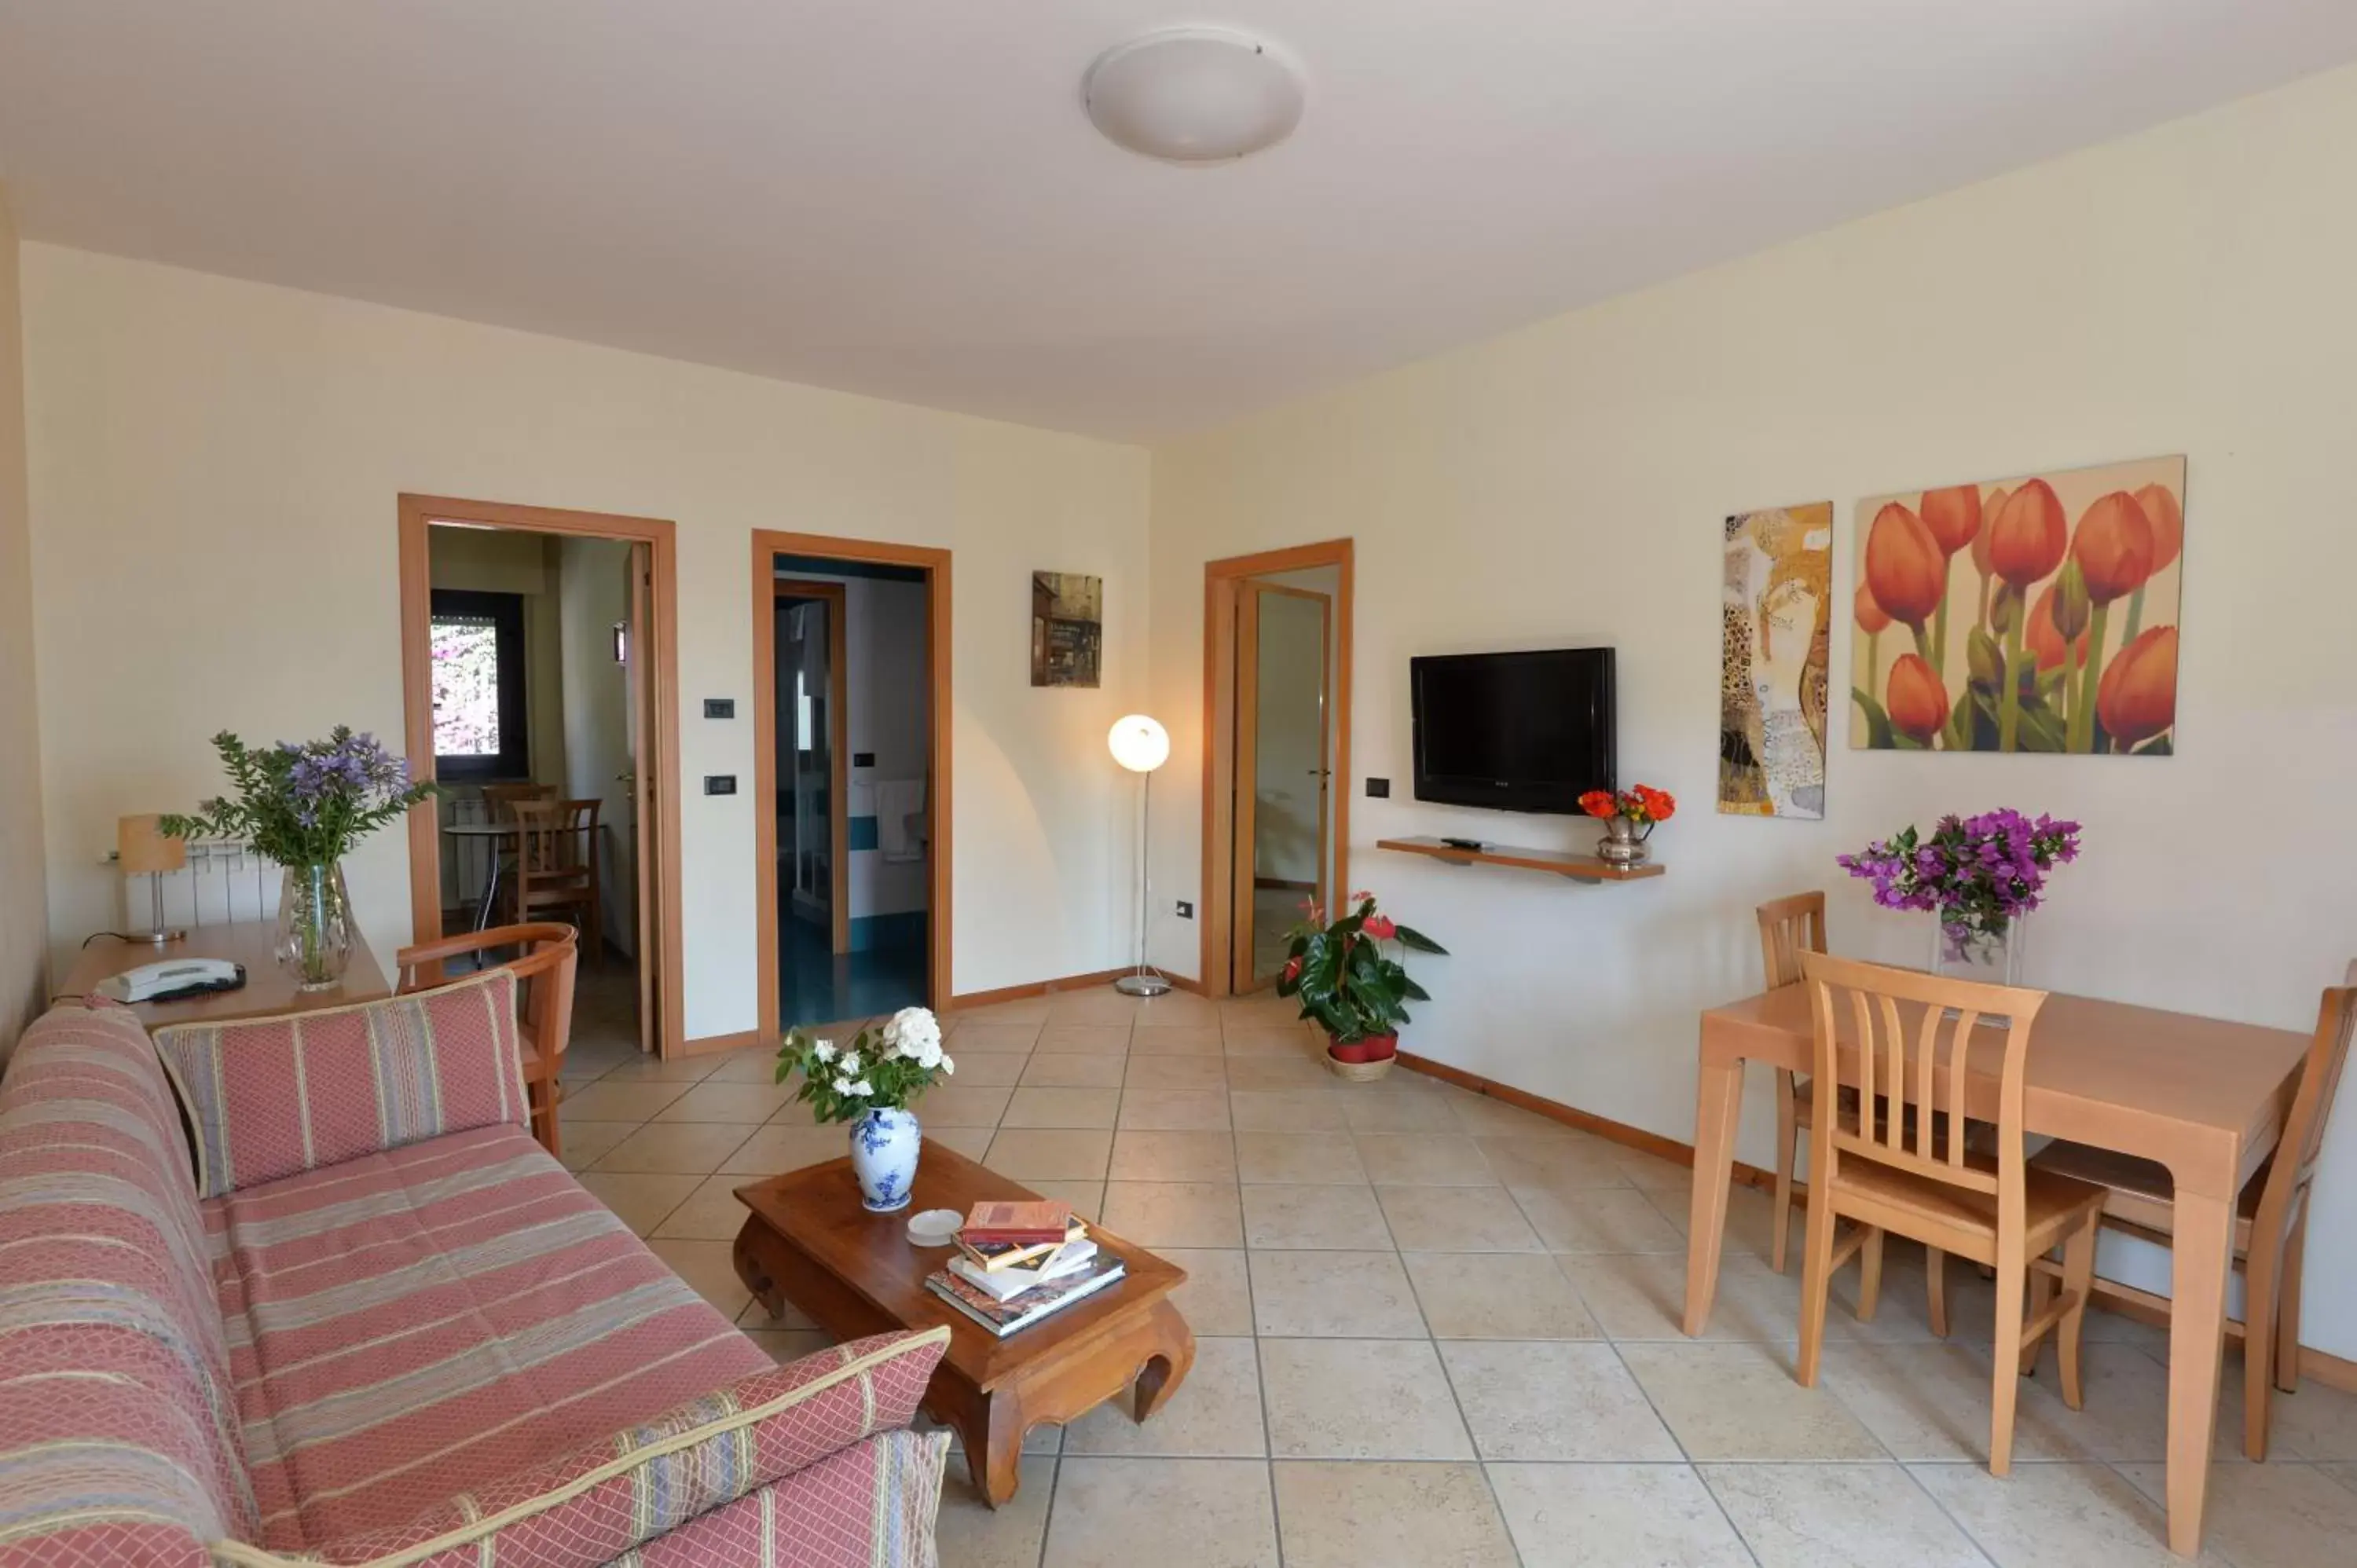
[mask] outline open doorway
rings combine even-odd
[[[404,660],[409,757],[444,792],[411,814],[413,928],[420,940],[526,921],[566,922],[581,934],[570,1045],[605,1044],[673,1054],[683,1047],[677,975],[676,806],[659,781],[676,776],[671,524],[653,521],[404,495],[401,501]]]
[[[756,814],[761,960],[760,1030],[769,1041],[787,1028],[868,1019],[910,1005],[944,1005],[948,998],[950,876],[948,854],[949,553],[922,548],[761,532],[754,540]]]
[[[1287,932],[1311,906],[1329,909],[1347,890],[1349,772],[1351,553],[1348,540],[1211,563],[1207,565],[1204,848],[1205,914],[1201,972],[1213,995],[1243,994],[1274,985],[1286,959]]]

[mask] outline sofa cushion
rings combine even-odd
[[[901,1430],[878,1434],[723,1508],[704,1514],[648,1543],[637,1556],[638,1568],[709,1568],[716,1564],[791,1564],[793,1568],[936,1568],[935,1530],[948,1434]]]
[[[62,1565],[203,1562],[202,1542],[254,1530],[258,1510],[242,1455],[229,1354],[212,1288],[204,1225],[189,1186],[188,1148],[173,1101],[144,1030],[126,1008],[54,1008],[23,1036],[0,1087],[0,1561]]]
[[[929,1540],[945,1441],[899,1432],[903,1443],[862,1450],[877,1434],[907,1426],[949,1339],[946,1327],[918,1334],[885,1336],[843,1345],[746,1378],[538,1466],[473,1487],[400,1526],[318,1543],[302,1561],[346,1567],[527,1563],[535,1568],[595,1568],[683,1526],[708,1536],[716,1548],[737,1540],[793,1539],[793,1562],[915,1563],[913,1541]],[[766,1536],[759,1511],[721,1521],[719,1514],[778,1481],[804,1475],[817,1483],[771,1506]],[[759,1563],[760,1557],[691,1552],[668,1554],[683,1563]],[[274,1565],[286,1560],[259,1553],[231,1553],[232,1562]],[[815,1557],[800,1550],[804,1544],[832,1549]],[[792,1531],[797,1522],[816,1533],[805,1539]]]
[[[175,1025],[156,1031],[155,1045],[187,1111],[197,1142],[199,1192],[207,1198],[453,1133],[501,1124],[522,1125],[526,1116],[512,972],[500,968],[430,991],[338,1008],[214,1025]]]
[[[522,1130],[502,1125],[460,1133],[239,1191],[204,1204],[248,1456],[263,1514],[258,1543],[284,1552],[403,1523],[489,1480],[538,1466],[769,1367],[768,1358],[683,1283]]]

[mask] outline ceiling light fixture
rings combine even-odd
[[[1189,27],[1155,32],[1108,50],[1092,64],[1082,82],[1085,109],[1095,126],[1113,142],[1135,153],[1172,162],[1191,164],[1230,161],[1273,145],[1293,132],[1304,111],[1304,85],[1297,69],[1263,40],[1223,28]]]

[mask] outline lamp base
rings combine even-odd
[[[174,942],[183,940],[188,937],[188,931],[184,929],[160,929],[150,932],[137,933],[135,940],[160,948]]]
[[[1169,993],[1173,988],[1170,982],[1158,974],[1147,973],[1133,973],[1121,976],[1113,983],[1115,990],[1125,994],[1142,997],[1155,997]]]

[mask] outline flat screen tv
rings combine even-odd
[[[1417,657],[1411,660],[1415,798],[1420,800],[1529,812],[1577,813],[1577,797],[1589,789],[1615,788],[1614,651],[1611,647]]]

